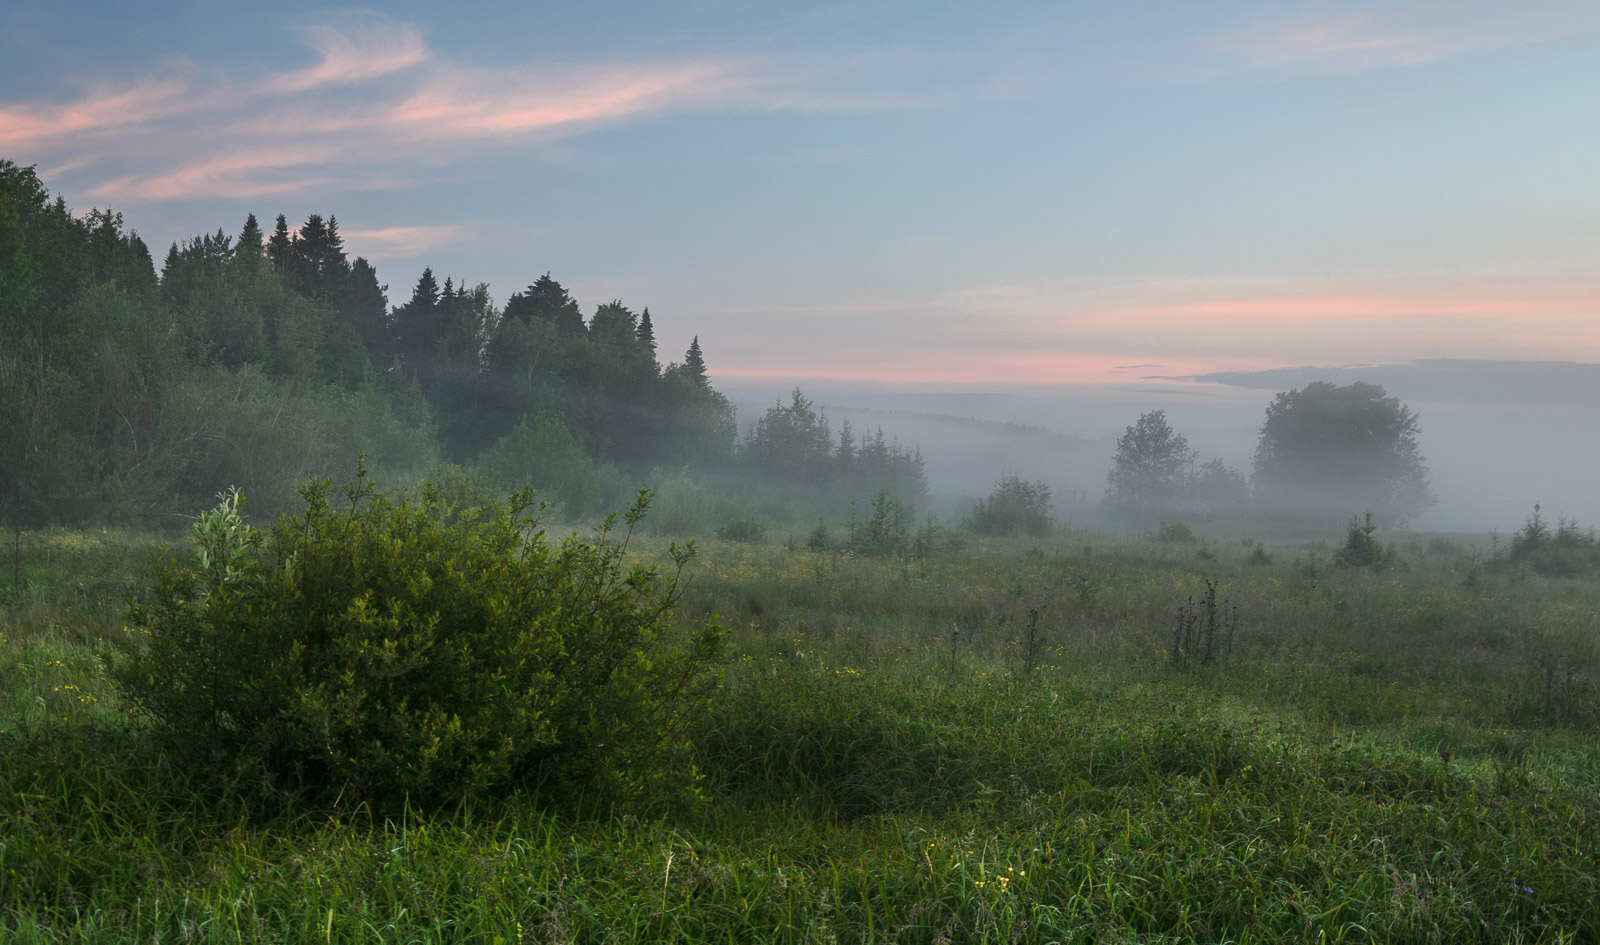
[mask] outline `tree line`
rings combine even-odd
[[[508,487],[530,481],[581,516],[623,504],[652,470],[684,471],[748,489],[788,489],[799,483],[870,497],[885,489],[916,503],[927,493],[919,456],[878,435],[858,438],[847,427],[822,450],[806,437],[827,426],[798,392],[783,419],[760,424],[741,442],[730,402],[712,387],[698,336],[678,360],[662,363],[652,313],[613,299],[585,313],[567,290],[547,272],[497,305],[486,284],[439,277],[428,267],[397,305],[371,262],[347,253],[336,216],[313,214],[295,228],[280,214],[268,233],[251,213],[235,235],[220,229],[172,244],[158,269],[147,245],[114,210],[74,214],[60,195],[53,198],[33,168],[0,159],[0,452],[0,516],[13,528],[92,521],[147,521],[194,513],[229,486],[242,489],[259,513],[284,510],[307,475],[347,475],[361,453],[379,480],[409,483],[454,463]]]

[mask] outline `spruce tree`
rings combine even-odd
[[[558,282],[546,273],[524,291],[513,295],[507,301],[503,316],[508,320],[519,320],[526,323],[534,319],[546,320],[555,326],[559,335],[564,338],[584,336],[586,330],[579,305]]]
[[[684,362],[681,368],[682,373],[703,388],[709,388],[709,382],[701,349],[696,335],[693,339],[690,346],[686,352]]]
[[[642,344],[647,347],[653,356],[657,346],[649,309],[646,306],[640,316],[637,328],[637,336]]]
[[[263,258],[264,248],[264,235],[254,214],[249,213],[237,241],[234,258],[251,269]]]
[[[282,279],[287,279],[294,256],[294,239],[291,235],[284,214],[279,214],[276,221],[274,233],[268,241],[266,251],[274,272]]]
[[[410,300],[395,311],[393,321],[395,332],[395,351],[410,372],[416,373],[422,370],[434,351],[438,340],[437,318],[440,300],[440,289],[431,268],[425,268],[414,289]]]

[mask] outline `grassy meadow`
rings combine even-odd
[[[126,628],[122,601],[141,592],[155,538],[132,532],[56,532],[21,535],[24,589],[13,589],[7,548],[0,619],[0,938],[7,942],[1041,942],[1600,942],[1600,585],[1592,578],[1547,579],[1495,561],[1485,539],[1395,537],[1400,556],[1382,571],[1331,568],[1331,547],[1107,537],[1068,530],[1043,540],[980,540],[918,560],[861,558],[806,550],[790,542],[701,542],[680,607],[685,622],[716,613],[732,632],[722,695],[695,730],[703,802],[689,807],[550,811],[518,793],[384,821],[353,805],[312,805],[247,784],[206,782],[161,754],[106,678]],[[652,539],[634,548],[643,557],[667,555]]]

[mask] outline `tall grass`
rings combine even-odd
[[[1273,548],[1269,563],[1252,562],[1253,547],[1118,541],[1077,533],[1049,540],[983,541],[959,555],[922,561],[871,560],[745,543],[706,542],[683,604],[689,616],[715,611],[737,632],[724,695],[696,734],[706,802],[699,810],[555,814],[516,794],[433,815],[382,820],[349,806],[317,807],[240,784],[203,783],[155,753],[104,677],[121,625],[115,602],[145,543],[127,535],[70,564],[30,565],[29,591],[0,616],[0,935],[7,942],[746,942],[1581,942],[1600,938],[1600,755],[1595,745],[1600,587],[1494,572],[1466,586],[1451,554],[1403,553],[1403,571],[1307,570],[1308,548]],[[1175,667],[1169,652],[1177,610],[1209,580],[1239,609],[1233,647],[1208,666]],[[1029,611],[1039,613],[1030,672]]]

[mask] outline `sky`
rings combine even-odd
[[[1423,358],[1600,362],[1600,5],[1590,0],[1448,0],[1372,3],[1218,0],[959,4],[910,2],[391,3],[377,9],[298,4],[60,2],[0,7],[0,157],[31,166],[76,209],[115,207],[162,258],[171,241],[241,227],[245,217],[336,215],[350,253],[371,259],[399,305],[425,267],[505,298],[548,271],[590,311],[613,298],[650,311],[667,360],[699,335],[715,383],[782,387],[792,383],[929,390],[1101,384],[1291,367],[1402,363]]]

